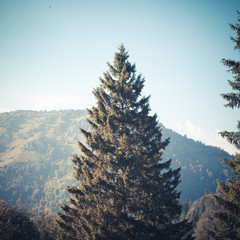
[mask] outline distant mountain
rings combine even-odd
[[[195,141],[179,134],[169,129],[163,128],[163,137],[170,137],[170,143],[167,148],[164,154],[164,158],[167,159],[172,158],[172,167],[174,168],[181,167],[181,182],[178,189],[182,192],[181,196],[182,200],[187,198],[193,201],[199,198],[205,194],[211,192],[215,192],[217,185],[216,180],[219,179],[223,181],[231,175],[231,171],[223,167],[221,163],[221,158],[229,158],[233,157],[223,150],[219,148],[206,145],[198,141]]]
[[[30,111],[19,111],[0,114],[0,198],[6,200],[10,205],[21,204],[26,204],[33,208],[40,209],[44,208],[48,211],[56,211],[60,203],[68,198],[65,190],[66,185],[70,185],[74,184],[72,166],[70,159],[73,153],[78,151],[76,141],[82,138],[80,134],[79,127],[88,128],[86,120],[86,112],[81,110],[75,111],[70,110],[68,111],[36,112]]]
[[[73,153],[80,153],[77,144],[77,140],[83,140],[83,136],[80,134],[79,127],[89,130],[89,126],[86,120],[87,115],[85,110],[66,110],[62,111],[17,111],[0,114],[0,199],[4,199],[9,205],[23,204],[38,210],[44,209],[51,212],[58,210],[59,206],[62,202],[67,200],[66,185],[78,185],[73,176],[72,164],[70,160]],[[193,201],[201,197],[206,192],[215,192],[216,186],[216,179],[224,180],[228,174],[228,170],[222,168],[219,157],[230,157],[229,154],[218,148],[210,147],[182,136],[162,126],[164,138],[171,138],[170,143],[164,153],[164,159],[172,159],[172,167],[175,168],[181,167],[181,183],[178,188],[182,193],[182,200],[187,198]]]

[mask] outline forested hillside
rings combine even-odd
[[[181,182],[179,186],[180,191],[182,192],[181,195],[182,200],[189,199],[193,201],[200,198],[206,193],[215,192],[217,186],[216,179],[220,179],[224,180],[230,176],[231,172],[226,168],[224,169],[221,163],[221,158],[228,158],[231,156],[229,154],[219,148],[208,146],[200,142],[192,140],[173,131],[167,128],[163,128],[163,132],[165,137],[170,137],[170,143],[163,156],[166,158],[171,158],[173,162],[173,168],[181,167]]]
[[[78,128],[89,129],[86,119],[86,111],[82,110],[65,110],[63,111],[53,111],[49,112],[45,111],[38,112],[34,111],[18,111],[0,114],[0,199],[6,200],[9,205],[23,204],[39,210],[44,209],[50,212],[58,210],[60,204],[67,199],[66,193],[65,189],[66,185],[77,185],[73,177],[72,164],[70,160],[73,153],[78,153],[78,149],[77,140],[82,140],[82,136]],[[229,175],[228,171],[223,169],[219,159],[221,157],[230,157],[227,153],[220,149],[214,147],[210,147],[182,136],[162,126],[164,138],[170,137],[170,143],[163,155],[166,159],[171,158],[173,162],[172,168],[182,167],[181,174],[181,182],[178,189],[182,192],[182,200],[187,198],[193,201],[203,196],[205,192],[215,192],[216,186],[216,179],[224,180]]]
[[[63,111],[43,112],[19,111],[1,114],[0,121],[0,140],[1,144],[0,163],[0,198],[6,200],[10,205],[21,204],[26,204],[32,208],[42,209],[44,208],[49,211],[55,211],[62,199],[66,199],[65,186],[72,183],[72,165],[70,160],[72,153],[78,151],[76,141],[82,138],[77,127],[88,127],[85,120],[86,112],[80,110],[78,111]]]

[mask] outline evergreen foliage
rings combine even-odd
[[[38,240],[54,240],[57,238],[58,226],[56,223],[55,218],[54,216],[46,214],[47,213],[41,212],[40,215],[36,216],[33,221],[34,224],[39,234]]]
[[[33,222],[30,217],[30,213],[24,209],[14,206],[9,207],[6,204],[3,200],[0,200],[0,238],[6,240],[32,240],[39,239],[39,234]]]
[[[218,186],[221,194],[216,194],[213,196],[217,205],[220,207],[220,210],[213,212],[213,216],[215,224],[211,231],[207,231],[211,239],[218,239],[225,240],[236,239],[234,240],[240,239],[240,154],[236,153],[235,158],[233,159],[223,159],[223,165],[231,169],[233,176],[227,179],[226,184],[218,180]],[[227,94],[222,94],[223,98],[229,102],[225,106],[232,108],[240,108],[240,62],[235,60],[227,59],[223,59],[223,64],[227,66],[232,73],[235,80],[228,82],[232,89],[232,92]],[[227,131],[221,132],[221,136],[227,139],[231,143],[238,149],[240,149],[240,120],[237,126],[237,132],[229,132]],[[240,12],[237,12],[238,16],[238,22],[234,25],[230,24],[231,28],[237,33],[237,38],[231,38],[235,44],[235,50],[240,50]]]
[[[171,170],[171,160],[163,162],[162,157],[163,151],[169,142],[169,138],[162,141],[162,133],[156,115],[150,116],[149,97],[141,97],[141,92],[144,86],[144,78],[136,74],[135,65],[128,61],[129,55],[122,44],[115,56],[113,65],[108,63],[109,69],[100,80],[102,84],[92,92],[97,100],[97,107],[88,110],[89,117],[88,121],[92,128],[92,132],[80,129],[86,138],[85,142],[78,142],[82,155],[73,155],[74,175],[79,182],[79,187],[68,187],[67,191],[71,194],[70,205],[65,204],[61,206],[63,213],[58,213],[57,221],[62,230],[60,239],[138,239],[183,239],[192,227],[185,221],[180,222],[176,220],[181,212],[181,206],[179,202],[180,193],[176,191],[180,175],[180,169]]]

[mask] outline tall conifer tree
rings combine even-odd
[[[213,218],[215,223],[215,227],[210,231],[208,233],[212,239],[219,240],[228,240],[232,239],[236,240],[240,239],[240,155],[238,152],[235,156],[235,159],[223,159],[223,165],[231,169],[233,176],[227,179],[226,184],[218,180],[218,187],[221,193],[220,195],[213,195],[217,205],[219,206],[221,210],[215,211],[213,213]],[[240,62],[229,59],[223,59],[223,64],[227,66],[232,73],[234,78],[233,82],[229,80],[229,84],[232,88],[232,92],[227,94],[222,94],[223,98],[229,102],[224,106],[232,108],[240,108]],[[240,151],[240,121],[238,121],[237,130],[236,132],[229,132],[227,131],[221,132],[221,136],[227,139],[231,143]],[[240,51],[240,12],[236,12],[238,13],[238,22],[234,25],[230,24],[230,26],[237,34],[236,38],[230,37],[235,44],[235,50]]]
[[[129,55],[122,44],[115,56],[113,65],[108,63],[109,71],[105,72],[100,80],[101,84],[98,88],[94,89],[93,93],[97,100],[97,106],[88,110],[89,116],[88,122],[92,126],[92,131],[81,130],[87,141],[78,143],[82,153],[80,157],[74,154],[73,161],[75,165],[74,170],[75,177],[80,183],[79,187],[68,187],[67,191],[71,194],[70,204],[61,206],[63,213],[59,213],[58,222],[62,230],[60,238],[67,239],[112,239],[116,240],[147,239],[183,239],[192,227],[185,221],[179,222],[175,221],[181,212],[179,201],[180,194],[176,190],[180,175],[180,169],[171,170],[171,159],[163,163],[162,156],[165,147],[169,144],[169,139],[162,140],[162,133],[156,115],[150,116],[149,97],[140,97],[145,81],[140,75],[136,75],[135,65],[128,61]]]

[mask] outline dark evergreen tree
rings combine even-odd
[[[45,213],[42,211],[39,216],[36,216],[33,221],[34,225],[36,228],[39,234],[38,240],[55,240],[57,236],[58,229],[58,225],[57,225],[54,217]]]
[[[236,240],[240,239],[240,154],[237,153],[234,159],[223,159],[223,165],[231,169],[233,176],[227,179],[226,184],[218,180],[218,189],[220,190],[220,194],[213,195],[216,203],[219,207],[221,209],[217,211],[213,211],[213,217],[215,225],[212,230],[208,231],[208,233],[212,239],[219,240],[228,240],[232,239]],[[234,78],[233,82],[229,80],[229,84],[232,88],[232,92],[227,94],[222,94],[223,98],[229,102],[225,106],[232,108],[240,108],[240,62],[229,59],[223,59],[223,64],[227,66],[232,73]],[[229,132],[227,131],[221,132],[221,136],[227,139],[231,143],[240,151],[240,120],[237,126],[237,132]],[[240,12],[236,12],[238,13],[238,22],[234,25],[230,24],[231,28],[237,33],[237,38],[231,38],[235,44],[235,50],[240,50]]]
[[[34,240],[39,239],[39,233],[32,220],[31,219],[31,215],[26,209],[20,208],[16,206],[7,206],[7,205],[4,200],[0,200],[0,239],[7,240]]]
[[[128,61],[129,55],[122,44],[115,56],[113,65],[108,63],[109,69],[100,80],[101,84],[93,92],[97,100],[97,107],[88,110],[89,116],[88,121],[92,128],[91,132],[80,129],[87,141],[78,143],[82,153],[80,156],[74,155],[73,158],[75,178],[79,181],[79,187],[68,187],[67,191],[71,194],[70,205],[65,204],[61,206],[63,213],[59,213],[57,221],[62,230],[59,239],[122,239],[168,239],[183,239],[192,227],[185,221],[176,221],[181,212],[181,206],[179,202],[180,193],[176,191],[180,175],[180,169],[171,170],[171,160],[162,163],[162,155],[165,148],[169,144],[169,139],[162,141],[162,133],[156,115],[150,116],[149,97],[141,97],[141,92],[144,86],[144,78],[136,74],[135,65]]]

